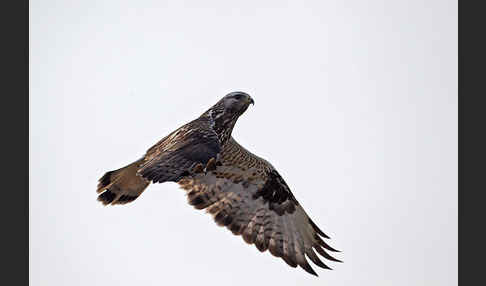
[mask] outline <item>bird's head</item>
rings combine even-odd
[[[221,106],[222,113],[229,115],[233,115],[237,114],[239,116],[244,113],[250,104],[254,104],[253,99],[245,92],[236,91],[228,94],[221,99],[215,106]]]
[[[214,129],[218,134],[227,133],[226,135],[230,135],[233,128],[238,118],[246,111],[250,104],[254,104],[253,99],[245,92],[236,91],[230,93],[226,95],[214,105],[207,111],[202,115],[209,118],[214,124]]]

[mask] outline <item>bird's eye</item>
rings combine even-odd
[[[239,100],[244,96],[241,94],[235,94],[234,97],[235,99]]]

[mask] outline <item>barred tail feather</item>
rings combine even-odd
[[[117,170],[107,172],[99,179],[99,183],[97,188],[98,200],[105,205],[125,204],[134,201],[146,188],[149,184],[149,182],[137,174],[138,167],[142,161],[137,159],[137,161]]]

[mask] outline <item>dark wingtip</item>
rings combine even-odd
[[[317,277],[319,277],[317,273],[311,268],[309,269],[311,270],[304,269],[306,272]]]
[[[117,200],[116,204],[125,204],[129,203],[133,201],[138,197],[136,196],[124,195],[120,195],[122,196]]]
[[[323,263],[312,249],[310,249],[306,251],[306,254],[310,259],[313,263],[322,268],[327,269],[331,269],[330,267]]]
[[[299,264],[299,266],[307,272],[318,277],[318,275],[310,265],[307,261],[304,263]]]
[[[321,246],[317,245],[314,246],[315,249],[320,255],[329,260],[337,262],[342,262],[340,263],[344,262],[340,260],[333,257],[324,250]]]
[[[330,237],[323,232],[309,217],[308,220],[314,230],[315,231],[320,235],[325,238],[330,239]]]
[[[293,268],[296,268],[298,265],[294,258],[289,256],[283,255],[282,258],[287,264],[288,265]]]
[[[103,205],[107,205],[111,203],[112,203],[116,196],[116,195],[109,190],[107,190],[98,196],[97,200],[103,203]]]
[[[335,249],[330,246],[323,240],[317,235],[315,235],[315,239],[317,240],[318,244],[330,251],[337,252],[342,252],[340,251]]]
[[[326,244],[326,249],[330,250],[330,251],[338,253],[342,251],[333,248]]]
[[[327,257],[326,256],[327,259],[335,262],[343,263],[343,261],[335,258],[330,255]]]
[[[97,193],[99,193],[107,186],[111,183],[111,175],[115,172],[113,171],[108,171],[110,172],[106,172],[98,181],[99,182],[97,186]]]

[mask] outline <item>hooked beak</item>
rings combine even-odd
[[[254,105],[254,101],[250,96],[249,98],[249,104],[250,104]]]

